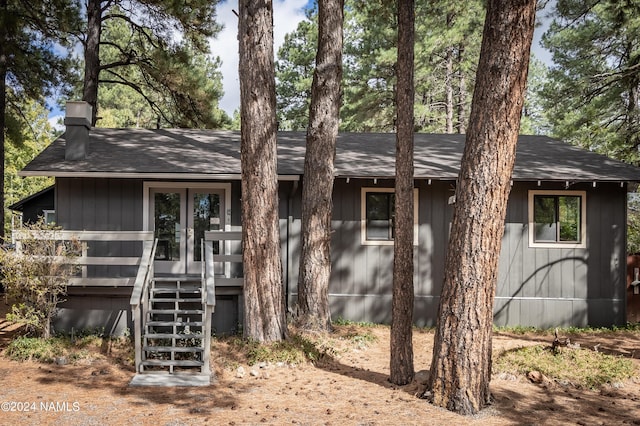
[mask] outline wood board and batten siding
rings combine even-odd
[[[514,325],[548,327],[567,325],[597,325],[624,324],[624,271],[625,211],[626,187],[616,183],[598,183],[595,189],[592,183],[575,184],[570,189],[586,191],[586,248],[553,248],[529,247],[529,190],[564,190],[565,184],[547,183],[540,187],[534,182],[515,182],[511,192],[500,259],[495,308],[496,325]],[[342,179],[335,182],[332,251],[333,266],[330,293],[333,319],[340,317],[360,321],[390,323],[393,247],[388,245],[362,245],[361,240],[361,188],[392,188],[392,182],[384,180]],[[417,180],[415,185],[419,192],[419,234],[415,252],[415,307],[414,320],[418,326],[435,326],[444,270],[444,263],[452,213],[450,198],[454,193],[454,182]]]
[[[389,180],[350,179],[349,181],[336,179],[334,190],[334,206],[332,256],[333,268],[330,289],[330,300],[334,317],[389,324],[391,316],[393,245],[377,244],[362,244],[361,211],[361,193],[363,188],[382,188],[393,189],[393,182]],[[431,326],[435,324],[439,296],[442,283],[445,248],[442,242],[447,241],[451,212],[448,200],[453,193],[451,182],[432,181],[416,181],[418,195],[418,230],[417,243],[414,248],[415,258],[414,284],[415,292],[415,307],[414,320],[418,326]]]
[[[495,324],[500,325],[514,325],[546,327],[553,327],[561,325],[592,326],[623,324],[625,320],[625,301],[621,282],[624,278],[624,258],[626,213],[625,209],[626,187],[621,187],[619,183],[597,183],[597,189],[588,183],[572,185],[571,190],[585,190],[586,212],[586,248],[552,248],[530,247],[528,231],[528,191],[541,189],[534,183],[515,183],[512,189],[508,208],[499,267],[499,276],[495,306]],[[546,184],[545,189],[563,190],[565,185],[555,184]]]

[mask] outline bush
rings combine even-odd
[[[78,268],[73,263],[72,259],[80,254],[81,248],[79,241],[62,241],[56,237],[56,229],[41,222],[31,225],[27,225],[20,241],[20,250],[0,249],[0,261],[2,265],[2,277],[7,297],[14,302],[7,317],[8,320],[24,324],[28,332],[49,338],[51,321],[62,298],[66,293],[66,289],[69,278],[77,272]]]

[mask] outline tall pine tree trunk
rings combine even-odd
[[[452,135],[454,127],[453,121],[454,113],[454,101],[453,76],[454,72],[453,68],[454,56],[454,47],[451,45],[446,48],[445,61],[445,91],[446,95],[445,110],[445,115],[446,121],[445,132]],[[453,13],[448,13],[446,19],[447,28],[452,28],[454,17]]]
[[[286,324],[284,308],[284,293],[280,252],[276,139],[276,117],[275,74],[273,54],[273,7],[271,1],[257,2],[250,0],[239,0],[239,62],[241,105],[241,118],[242,240],[244,275],[244,337],[261,342],[281,341],[286,335]]]
[[[304,170],[304,178],[302,196],[302,228],[300,268],[298,288],[299,325],[304,328],[322,331],[330,331],[331,325],[328,292],[331,267],[330,245],[331,241],[332,198],[334,178],[334,163],[339,120],[342,66],[343,24],[343,0],[320,0],[319,5],[319,34],[316,67],[313,78]]]
[[[466,134],[466,115],[467,91],[465,73],[463,69],[464,52],[465,48],[463,44],[458,45],[458,54],[457,58],[458,68],[458,74],[459,78],[458,83],[458,98],[457,105],[458,125],[458,129],[457,133],[462,134]]]
[[[6,96],[7,86],[6,82],[7,72],[7,52],[5,51],[6,41],[8,37],[7,30],[8,24],[5,20],[9,20],[8,13],[7,0],[0,0],[0,92],[0,167],[2,172],[0,182],[0,217],[0,244],[4,243],[5,233],[5,217],[4,213],[5,209],[5,184],[4,180],[5,162],[5,138],[6,116],[7,105],[6,104]]]
[[[412,335],[414,299],[413,275],[414,271],[413,253],[414,231],[414,201],[413,197],[414,185],[413,155],[414,109],[414,0],[398,0],[398,34],[397,87],[396,102],[397,116],[396,157],[395,202],[395,225],[394,248],[392,313],[390,349],[390,382],[399,385],[404,385],[413,381],[414,373]]]
[[[87,6],[87,31],[84,49],[85,65],[84,76],[83,95],[82,99],[90,104],[92,108],[92,126],[95,126],[97,118],[97,110],[98,88],[100,68],[99,52],[102,22],[101,0],[89,0]]]
[[[493,309],[500,249],[521,116],[535,16],[536,0],[489,0],[476,82],[464,152],[456,190],[456,200],[445,267],[445,279],[442,291],[429,380],[429,396],[434,404],[462,414],[474,414],[490,402],[489,384],[491,375]]]

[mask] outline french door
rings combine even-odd
[[[159,187],[149,187],[148,209],[148,229],[153,230],[158,241],[154,266],[157,273],[186,274],[200,274],[202,265],[202,241],[205,231],[218,230],[224,230],[227,213],[227,189],[218,187],[199,186],[193,187]],[[214,247],[214,252],[218,251],[218,247]]]

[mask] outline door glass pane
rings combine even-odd
[[[215,193],[194,193],[193,200],[194,209],[193,213],[194,241],[194,261],[202,261],[201,246],[205,231],[220,230],[222,225],[220,213],[221,209],[220,202],[220,195]],[[219,242],[214,242],[214,254],[219,254]]]
[[[180,193],[155,193],[154,204],[155,236],[158,240],[155,259],[171,261],[180,259],[180,233],[181,229],[180,218]]]

